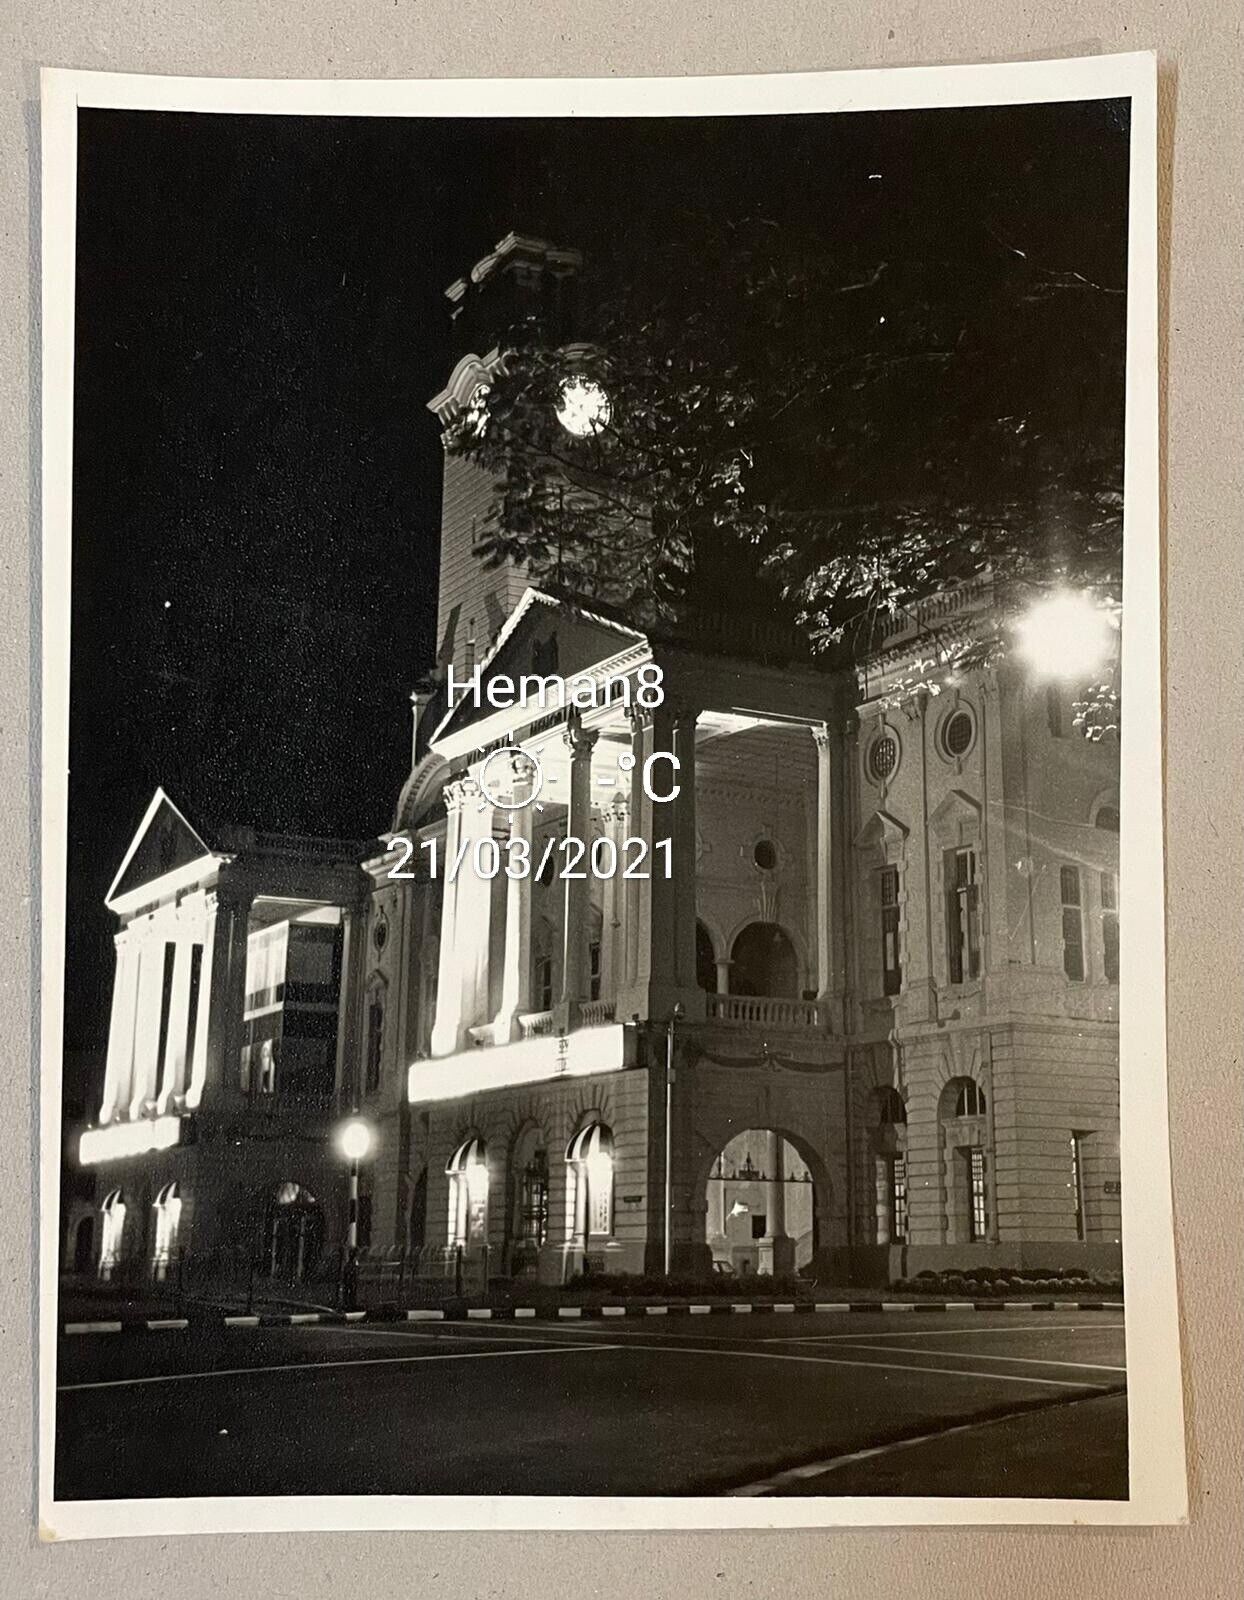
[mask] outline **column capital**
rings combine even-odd
[[[464,773],[450,779],[445,785],[443,792],[447,811],[452,809],[460,811],[481,792],[478,780],[469,773]]]
[[[581,717],[572,712],[563,731],[562,740],[573,760],[585,759],[589,757],[599,738],[598,730],[588,730],[583,727]]]

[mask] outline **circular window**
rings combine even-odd
[[[958,758],[965,754],[972,744],[974,736],[974,722],[968,711],[960,710],[953,713],[945,723],[942,733],[942,743],[945,753],[952,758]]]
[[[767,839],[759,839],[754,846],[753,857],[756,866],[765,871],[773,871],[777,865],[777,852],[773,842]]]
[[[897,765],[899,752],[897,741],[893,736],[887,733],[874,740],[868,752],[868,768],[870,776],[878,783],[885,782],[893,773]]]
[[[382,912],[374,924],[372,936],[374,946],[377,951],[383,951],[387,942],[388,932],[388,923]]]

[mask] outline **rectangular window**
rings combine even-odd
[[[892,1239],[897,1243],[906,1243],[908,1238],[908,1193],[906,1160],[905,1155],[896,1155],[892,1161],[891,1182]]]
[[[375,993],[369,1002],[366,1063],[365,1092],[371,1094],[379,1088],[381,1077],[384,1019],[384,1005],[381,996]]]
[[[969,1240],[982,1242],[987,1236],[987,1213],[985,1179],[985,1156],[983,1148],[976,1146],[968,1150],[970,1195],[969,1216]]]
[[[1078,868],[1065,866],[1060,869],[1060,889],[1062,908],[1063,965],[1066,976],[1073,981],[1083,981],[1085,976],[1080,876]]]
[[[251,1085],[251,1065],[252,1047],[249,1043],[241,1047],[239,1057],[239,1082],[241,1090],[245,1093],[249,1092]]]
[[[539,955],[535,960],[534,988],[538,1011],[549,1011],[552,1007],[553,996],[552,973],[552,959],[550,955]]]
[[[1105,980],[1116,984],[1119,980],[1119,923],[1117,878],[1112,872],[1102,872],[1101,877],[1101,916],[1103,969]]]
[[[883,993],[887,996],[897,995],[901,991],[902,979],[899,945],[898,867],[888,866],[880,871],[881,933],[882,949]]]
[[[1075,1214],[1076,1238],[1082,1241],[1087,1238],[1086,1220],[1083,1150],[1085,1135],[1073,1132],[1070,1139],[1071,1175]]]
[[[980,949],[978,856],[975,848],[967,847],[946,852],[948,962],[950,982],[958,984],[978,978],[980,973]]]
[[[593,941],[589,948],[589,997],[591,1001],[598,1001],[601,997],[601,945],[599,941]]]

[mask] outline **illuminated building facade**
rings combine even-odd
[[[81,1152],[105,1174],[101,1208],[178,1188],[179,1241],[197,1250],[249,1217],[288,1268],[341,1239],[342,1164],[331,1149],[331,1119],[357,1108],[377,1133],[363,1176],[362,1244],[373,1253],[462,1251],[483,1276],[562,1282],[579,1273],[813,1272],[821,1282],[876,1282],[952,1266],[1118,1267],[1118,747],[1088,743],[1071,728],[1071,697],[1008,659],[932,689],[908,687],[930,637],[968,636],[993,614],[989,581],[977,580],[895,621],[875,654],[852,671],[817,665],[781,634],[700,621],[693,633],[644,632],[595,598],[540,590],[514,567],[487,568],[472,553],[495,488],[477,465],[449,454],[443,483],[439,682],[416,696],[412,766],[388,831],[371,849],[340,860],[208,850],[155,879],[124,868],[108,904],[123,921],[104,1107]],[[432,407],[447,430],[468,410],[497,353],[477,337],[490,296],[569,296],[576,257],[512,235],[449,292],[467,350]],[[445,697],[448,666],[482,684],[556,674],[600,687],[591,705],[575,708]],[[541,765],[539,805],[516,805],[506,781],[508,747],[521,744]],[[512,848],[547,869],[509,876],[496,866]],[[655,707],[630,692],[656,666],[665,692]],[[561,875],[564,839],[584,841],[581,875]],[[281,1233],[278,1193],[310,1221]],[[137,942],[163,953],[126,965]],[[268,1144],[246,1142],[259,1117]]]

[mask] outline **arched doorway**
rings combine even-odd
[[[550,1177],[547,1144],[542,1130],[534,1124],[528,1124],[518,1135],[512,1146],[509,1163],[508,1270],[512,1276],[534,1276],[537,1272],[540,1250],[548,1239],[550,1193]]]
[[[714,1160],[706,1182],[706,1241],[712,1254],[715,1272],[740,1275],[763,1274],[783,1276],[809,1267],[821,1246],[821,1217],[828,1197],[815,1181],[811,1165],[791,1138],[773,1129],[748,1128],[732,1136]]]
[[[74,1232],[72,1257],[74,1273],[82,1275],[90,1273],[94,1262],[95,1242],[95,1231],[94,1218],[88,1214],[79,1219]]]
[[[731,955],[729,993],[741,996],[796,999],[799,995],[799,966],[796,951],[788,934],[777,923],[755,922],[744,927],[735,939]]]
[[[322,1252],[324,1233],[323,1210],[310,1191],[294,1182],[288,1181],[278,1185],[266,1196],[262,1212],[260,1270],[269,1277],[292,1282],[301,1281],[312,1274]]]

